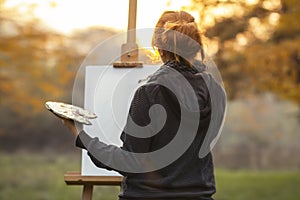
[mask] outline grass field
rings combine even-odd
[[[40,155],[22,154],[18,154],[0,154],[0,168],[1,172],[0,181],[0,199],[3,200],[57,200],[80,199],[82,187],[78,186],[66,186],[63,179],[64,173],[68,171],[80,171],[80,155]],[[215,196],[215,200],[300,200],[300,172],[276,171],[257,171],[243,170],[233,171],[216,169],[217,193]],[[117,198],[119,187],[95,187],[93,199],[113,200]]]

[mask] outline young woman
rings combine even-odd
[[[76,130],[73,122],[68,120],[62,120],[76,138],[76,145],[81,148],[86,149],[92,161],[99,167],[117,171],[124,176],[119,199],[123,200],[136,199],[142,200],[151,199],[163,199],[186,200],[190,199],[211,200],[213,195],[216,191],[212,156],[210,152],[203,157],[199,158],[199,152],[207,133],[211,119],[211,104],[210,93],[202,75],[207,67],[200,61],[195,59],[199,53],[203,59],[202,40],[197,25],[193,18],[189,13],[182,11],[177,12],[168,11],[163,13],[158,21],[154,32],[152,44],[159,52],[164,64],[149,79],[146,84],[138,88],[131,103],[128,121],[121,135],[122,147],[117,147],[103,143],[96,138],[92,138],[82,130]],[[133,158],[119,152],[146,153],[160,151],[169,143],[174,151],[169,151],[162,159],[137,161]],[[157,127],[164,120],[163,127],[156,129],[159,133],[146,137],[140,137],[130,134],[132,130],[132,121],[139,126],[144,127],[150,124]],[[130,166],[139,165],[140,171],[121,170],[108,165],[112,162],[116,162],[123,166]],[[154,110],[151,115],[147,113],[153,105],[160,105],[165,109],[166,118],[162,117],[160,112]],[[172,162],[160,164],[164,161],[177,154],[179,150],[180,154]],[[189,86],[184,87],[180,78],[186,79]],[[102,162],[102,157],[106,157],[107,163]],[[182,126],[183,121],[187,126]],[[176,92],[169,88],[175,88]],[[196,123],[196,129],[192,127]],[[177,135],[181,130],[181,136]],[[192,89],[191,93],[186,90]],[[175,139],[177,143],[173,145]],[[197,103],[192,105],[193,101]]]

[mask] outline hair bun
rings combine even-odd
[[[169,30],[176,30],[179,25],[180,27],[180,24],[176,22],[166,22],[164,25],[164,29]]]
[[[182,57],[191,58],[195,57],[198,52],[204,55],[202,46],[202,42],[197,23],[195,21],[194,17],[188,13],[184,11],[175,12],[173,11],[166,11],[161,17],[157,23],[155,32],[154,33],[152,41],[152,45],[157,47],[157,48],[165,50],[172,53],[176,57],[180,56]]]
[[[195,22],[195,18],[191,15],[188,13],[184,11],[179,11],[178,14],[179,21],[184,21],[188,23],[190,23]]]

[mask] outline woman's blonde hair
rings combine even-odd
[[[163,62],[174,60],[181,62],[185,62],[194,59],[197,53],[201,53],[202,60],[204,55],[202,42],[200,32],[193,16],[188,13],[184,11],[167,11],[162,14],[156,25],[156,28],[153,35],[152,42],[152,46],[158,48]]]

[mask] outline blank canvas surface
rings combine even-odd
[[[123,145],[120,139],[121,133],[125,125],[129,109],[130,103],[135,92],[138,87],[145,83],[145,81],[138,81],[145,79],[159,68],[159,66],[154,66],[145,66],[141,68],[115,68],[111,66],[87,66],[85,74],[85,90],[84,107],[89,110],[94,112],[98,117],[90,121],[94,124],[90,126],[84,126],[84,130],[92,137],[98,137],[102,142],[119,146]],[[91,176],[102,176],[121,175],[116,172],[98,168],[92,163],[85,150],[82,151],[82,175]]]

